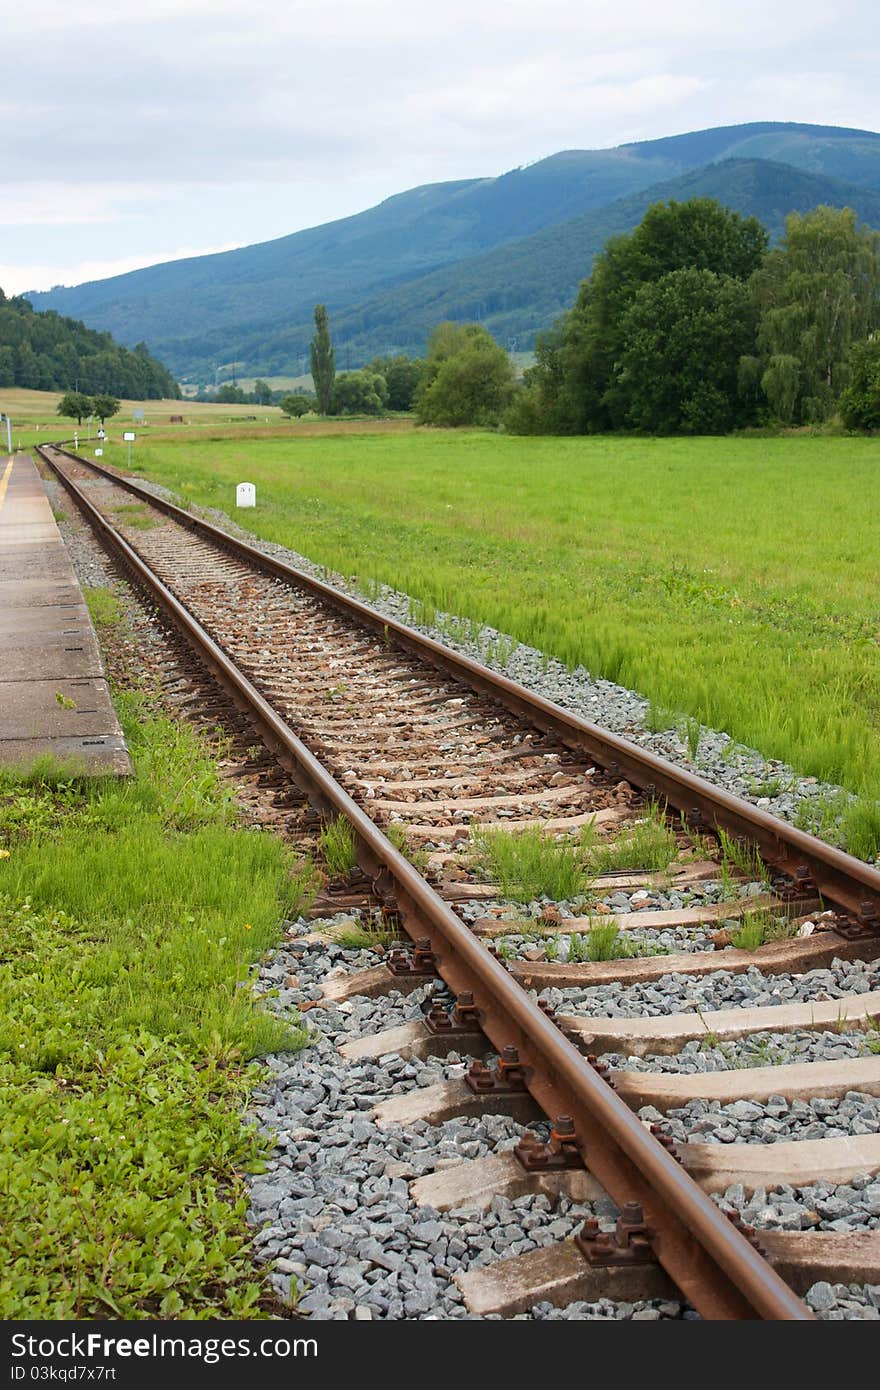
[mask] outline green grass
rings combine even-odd
[[[577,963],[606,961],[614,959],[627,959],[639,956],[652,956],[670,954],[667,947],[647,941],[632,941],[627,932],[619,928],[616,922],[591,919],[588,934],[573,934],[570,940],[568,960]]]
[[[111,589],[106,587],[88,587],[83,590],[84,595],[92,620],[96,627],[116,627],[121,623],[123,616],[122,608],[117,597]]]
[[[156,528],[162,524],[161,519],[144,504],[138,502],[130,504],[122,504],[112,509],[112,513],[121,526],[139,530],[147,530]]]
[[[340,877],[350,872],[357,864],[356,841],[354,831],[351,825],[343,816],[339,816],[324,826],[318,837],[318,847],[331,877]]]
[[[498,884],[503,897],[513,902],[528,903],[544,895],[556,901],[568,900],[586,892],[589,880],[582,863],[583,856],[579,845],[570,841],[557,842],[552,834],[538,825],[518,832],[474,829],[471,834],[470,850],[474,865],[488,876],[491,882]]]
[[[302,1047],[307,1035],[295,1017],[286,1025],[256,1008],[246,983],[251,963],[276,941],[282,916],[302,906],[310,874],[294,865],[280,840],[238,828],[210,752],[190,731],[152,713],[131,694],[118,701],[137,772],[125,781],[78,779],[71,769],[44,761],[26,776],[0,775],[0,1087],[4,1121],[0,1150],[0,1318],[260,1317],[264,1285],[254,1271],[246,1225],[243,1174],[263,1163],[262,1141],[243,1121],[247,1096],[259,1073],[247,1061],[270,1049]]]
[[[744,914],[738,927],[731,935],[730,940],[733,947],[747,951],[753,951],[767,942],[782,940],[794,937],[797,931],[795,924],[787,920],[774,917],[767,909],[755,909]]]
[[[664,869],[676,858],[677,850],[675,835],[666,822],[659,808],[653,804],[647,808],[646,816],[608,844],[597,844],[587,851],[590,872],[597,875],[628,870],[658,872]]]
[[[378,946],[386,946],[395,939],[394,933],[368,921],[363,923],[352,920],[349,924],[341,924],[333,928],[331,933],[336,944],[346,950],[374,949]]]
[[[430,856],[427,851],[412,844],[407,835],[405,826],[398,822],[392,822],[382,828],[386,837],[397,850],[404,855],[418,872],[424,873],[427,867]]]
[[[728,834],[722,827],[717,834],[722,857],[722,879],[732,879],[734,869],[750,881],[769,884],[768,870],[754,846],[747,841]]]

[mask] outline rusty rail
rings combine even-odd
[[[704,1317],[806,1320],[813,1315],[762,1256],[643,1125],[597,1071],[547,1017],[331,775],[179,601],[94,506],[79,487],[42,454],[102,538],[185,635],[193,648],[260,728],[265,739],[320,810],[346,816],[356,832],[361,867],[376,879],[390,879],[410,936],[429,939],[442,977],[457,994],[472,993],[480,1027],[497,1050],[512,1045],[518,1047],[531,1093],[548,1116],[571,1115],[584,1161],[618,1204],[639,1201],[653,1235],[653,1252],[674,1281]],[[192,527],[195,519],[165,503],[173,515]],[[226,543],[231,539],[212,526],[208,530]],[[239,553],[267,558],[244,545]],[[380,623],[379,614],[355,604]],[[153,505],[156,499],[138,490]]]

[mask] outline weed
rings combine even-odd
[[[796,935],[797,927],[788,919],[775,917],[765,909],[757,909],[745,913],[737,930],[731,934],[731,945],[740,950],[753,951],[767,942],[791,938]]]
[[[724,858],[719,867],[720,900],[724,902],[731,902],[739,899],[739,881],[732,873],[730,861]]]
[[[331,935],[336,944],[346,950],[374,949],[379,946],[386,946],[395,939],[392,931],[379,926],[370,918],[361,924],[353,920],[349,923],[340,924],[332,929]]]
[[[429,861],[430,856],[428,851],[411,845],[408,839],[405,827],[400,822],[393,822],[383,828],[386,837],[399,852],[404,855],[418,872],[424,873]]]
[[[629,943],[613,921],[608,923],[597,921],[591,923],[585,948],[585,954],[580,958],[592,961],[605,961],[616,958],[627,958],[633,954]],[[584,941],[580,936],[579,941]]]
[[[77,708],[76,703],[72,698],[66,696],[61,692],[55,691],[55,700],[58,705],[67,710],[72,710]]]
[[[339,816],[327,824],[321,831],[318,837],[318,847],[331,877],[342,877],[351,871],[357,863],[356,842],[354,831],[349,821],[344,816]]]
[[[631,869],[649,872],[665,869],[676,856],[677,850],[675,836],[656,803],[651,803],[646,810],[645,818],[635,823],[630,830],[611,844],[596,846],[588,851],[587,859],[591,872],[597,875]]]
[[[752,1039],[749,1050],[743,1057],[743,1065],[750,1068],[754,1067],[782,1065],[789,1060],[785,1048],[771,1042],[769,1038]]]
[[[849,804],[842,817],[840,825],[841,838],[844,846],[849,853],[859,858],[870,862],[880,855],[880,800],[864,797]]]
[[[677,732],[682,741],[686,744],[691,762],[696,762],[699,750],[702,728],[700,721],[693,716],[688,716],[679,724]]]
[[[852,799],[844,792],[828,792],[799,802],[795,816],[795,826],[813,835],[837,843],[839,839],[839,825]]]
[[[490,639],[486,644],[484,651],[484,659],[487,665],[500,667],[506,670],[520,645],[515,639],[502,635],[495,639]]]
[[[516,833],[496,829],[485,830],[475,827],[471,833],[471,854],[476,866],[488,874],[491,881],[498,883],[503,897],[515,902],[528,903],[544,895],[556,901],[573,899],[586,891],[588,879],[581,865],[581,857],[578,845],[572,842],[558,842],[542,826],[533,826]]]
[[[649,704],[645,720],[646,727],[650,733],[660,733],[675,727],[675,713],[666,706],[651,700]]]
[[[729,872],[731,864],[751,882],[769,883],[769,878],[767,869],[755,848],[747,842],[730,835],[723,829],[719,829],[718,834],[724,869]]]
[[[559,951],[559,942],[558,937],[548,937],[545,942],[544,949],[546,961],[554,961],[558,959]]]
[[[786,787],[781,777],[775,776],[762,779],[749,778],[749,790],[754,798],[765,798],[772,799],[779,796]]]
[[[133,529],[145,531],[162,525],[162,520],[143,503],[135,503],[131,504],[123,504],[112,509],[114,514],[123,526]]]
[[[99,627],[115,627],[122,621],[122,610],[118,599],[111,589],[104,587],[91,587],[83,589],[84,595],[93,623]]]

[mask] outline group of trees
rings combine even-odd
[[[310,407],[325,415],[379,414],[414,410],[419,421],[441,425],[474,424],[497,424],[514,391],[514,374],[508,355],[482,326],[475,324],[442,323],[433,333],[425,361],[401,354],[377,358],[358,370],[337,374],[326,306],[315,307],[316,332],[311,344],[311,366],[316,395],[310,399],[296,393],[281,400],[282,409],[292,415],[303,415]]]
[[[609,239],[571,309],[536,342],[536,363],[518,387],[509,356],[484,327],[475,323],[442,322],[432,333],[425,361],[401,355],[378,358],[357,370],[337,374],[326,305],[317,305],[310,354],[314,396],[299,391],[279,399],[287,414],[361,415],[413,410],[420,422],[438,425],[503,425],[512,432],[573,434],[625,430],[663,434],[719,433],[760,423],[792,425],[820,422],[839,411],[848,428],[880,428],[880,333],[880,235],[859,225],[853,210],[824,207],[788,216],[783,241],[772,249],[762,223],[704,197],[652,205],[633,232]],[[279,398],[263,380],[250,395],[226,385],[215,398],[268,403]]]
[[[92,396],[74,390],[63,395],[57,407],[57,413],[63,417],[75,419],[79,425],[84,418],[94,417],[99,419],[102,424],[118,412],[120,405],[119,399],[108,394],[99,394]]]
[[[865,427],[880,371],[880,353],[869,337],[880,324],[879,234],[858,226],[854,212],[823,207],[806,214],[789,216],[781,245],[769,250],[767,234],[755,218],[744,218],[707,198],[653,205],[633,233],[611,239],[599,256],[572,309],[536,343],[536,362],[506,417],[507,428],[520,433],[582,433],[624,429],[660,433],[719,433],[754,423],[805,424],[826,420],[839,406],[851,427]]]
[[[79,389],[132,399],[179,398],[178,384],[166,369],[150,355],[144,344],[139,344],[131,351],[116,343],[110,334],[90,330],[81,322],[63,317],[52,311],[36,313],[28,300],[22,297],[7,298],[0,289],[0,387],[21,387],[39,390]]]
[[[324,415],[378,415],[411,410],[425,363],[402,354],[377,358],[362,368],[337,374],[326,306],[317,304],[314,311],[315,333],[310,346],[311,372],[315,390],[313,395],[298,391],[282,397],[279,403],[286,414],[296,417],[311,411]]]

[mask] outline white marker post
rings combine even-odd
[[[94,456],[97,458],[103,456],[103,449],[99,447],[94,450]]]
[[[136,440],[136,434],[132,431],[123,431],[123,442],[127,442],[128,446],[128,461],[127,466],[130,472],[131,466],[131,444]]]
[[[255,507],[255,485],[248,483],[240,483],[236,489],[236,504],[238,508],[249,507]]]

